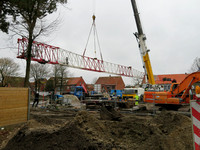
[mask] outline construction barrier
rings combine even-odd
[[[192,100],[190,102],[191,109],[192,125],[193,129],[193,133],[194,149],[196,150],[200,150],[200,101]]]
[[[19,123],[26,122],[29,118],[29,89],[27,88],[13,88],[1,87],[0,90],[0,127]]]

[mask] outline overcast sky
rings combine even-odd
[[[56,32],[53,32],[49,37],[37,39],[37,41],[44,42],[51,45],[57,46],[70,51],[80,54],[82,54],[84,50],[92,22],[92,16],[95,11],[96,18],[96,24],[102,52],[103,58],[105,61],[123,65],[130,66],[138,70],[143,71],[142,66],[142,62],[137,43],[133,33],[137,32],[136,24],[134,19],[133,12],[130,0],[69,0],[69,1],[66,7],[60,6],[56,14],[48,16],[47,20],[53,20],[59,13],[62,20],[62,22]],[[195,58],[200,56],[200,48],[200,0],[137,0],[141,20],[144,32],[147,38],[147,46],[150,51],[150,58],[154,74],[176,74],[188,72]],[[22,75],[24,72],[26,65],[24,60],[19,60],[16,58],[17,50],[9,47],[17,47],[17,39],[9,40],[9,36],[1,32],[0,33],[0,57],[9,57],[13,58],[15,62],[20,63]],[[73,76],[82,76],[89,83],[100,76],[108,76],[108,74],[102,74],[74,69],[68,69]],[[94,57],[94,52],[92,40],[91,38],[86,54],[88,56]],[[126,84],[132,84],[129,78],[124,78]],[[97,58],[101,58],[98,54]]]

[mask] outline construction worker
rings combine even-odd
[[[34,104],[36,108],[39,102],[39,93],[37,92],[33,93],[35,94],[35,98],[33,103],[32,106],[33,108],[34,106]],[[36,106],[35,104],[36,102]]]
[[[139,105],[139,96],[137,94],[135,97],[135,106]]]

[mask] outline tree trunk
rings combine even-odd
[[[55,77],[54,80],[54,93],[56,91],[57,81],[57,77]]]
[[[37,87],[38,83],[37,79],[35,79],[35,92],[37,92]]]
[[[28,87],[29,86],[29,82],[30,70],[31,59],[32,45],[33,41],[32,37],[32,33],[30,31],[29,35],[28,44],[27,54],[26,67],[26,72],[24,84],[24,87]]]
[[[63,92],[62,87],[63,89],[63,76],[61,76],[61,80],[60,91],[61,96]]]
[[[4,81],[5,79],[3,73],[2,75],[2,87],[4,87]]]
[[[41,81],[42,80],[38,79],[38,93],[41,89]]]

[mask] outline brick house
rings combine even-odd
[[[99,77],[95,84],[101,84],[102,93],[103,92],[109,92],[113,89],[119,90],[123,90],[125,88],[125,84],[121,76],[109,76],[107,77]]]
[[[163,86],[164,90],[168,91],[169,90],[172,83],[172,82],[176,82],[179,83],[183,81],[187,76],[189,74],[170,74],[166,75],[157,75],[155,79],[155,83],[159,85]]]
[[[87,90],[90,91],[94,91],[94,84],[87,84]]]
[[[87,85],[82,77],[70,77],[72,78],[67,78],[66,80],[66,84],[64,88],[64,92],[69,93],[67,92],[73,91],[75,86],[79,86],[84,85],[86,88],[87,90]]]
[[[69,92],[73,91],[75,86],[81,86],[83,84],[86,88],[87,90],[87,86],[83,78],[81,77],[73,77],[69,78],[63,78],[62,85],[62,89],[61,93],[65,94],[67,93],[71,93]],[[62,81],[58,78],[57,80],[56,89],[57,92],[60,92],[61,82]],[[48,82],[50,83],[51,81],[51,86],[54,86],[55,85],[55,81],[54,77],[51,77]]]
[[[53,77],[51,77],[51,79],[50,77],[46,83],[45,82],[47,91],[49,91],[49,92],[54,90],[55,85],[55,81],[56,83],[55,93],[56,92],[61,92],[62,95],[62,93],[64,94],[68,93],[73,90],[75,86],[79,86],[83,84],[83,85],[87,88],[86,84],[82,77],[75,77],[67,78],[63,78],[62,83],[61,80],[62,79],[58,78],[57,77],[56,82],[54,77]],[[62,88],[62,92],[60,89]],[[62,84],[62,87],[61,86]]]
[[[178,83],[180,83],[190,74],[169,74],[167,75],[157,75],[155,78],[155,83],[159,85],[162,85],[164,88],[164,90],[168,91],[170,88],[172,82],[175,81]],[[198,82],[194,84],[193,84],[195,88],[197,85],[200,86],[200,82]]]
[[[189,74],[167,74],[163,75],[154,75],[155,83],[155,84],[159,85],[163,87],[165,91],[168,91],[169,90],[172,83],[172,82],[176,82],[179,83],[183,81],[187,76]],[[144,84],[144,79],[143,82]]]

